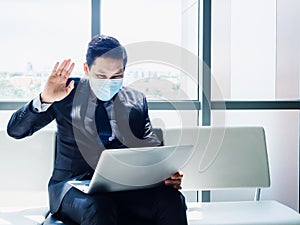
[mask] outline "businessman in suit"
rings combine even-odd
[[[63,221],[68,220],[80,224],[111,225],[130,224],[187,225],[185,199],[179,190],[181,187],[182,173],[178,172],[165,181],[162,186],[138,190],[105,193],[103,192],[91,195],[84,194],[68,184],[68,180],[76,180],[91,179],[97,162],[104,149],[150,146],[160,146],[160,142],[153,131],[148,114],[147,101],[143,94],[135,90],[123,86],[123,78],[127,60],[126,50],[115,38],[98,34],[91,41],[88,46],[84,68],[85,78],[69,78],[74,66],[69,59],[55,65],[49,77],[41,94],[18,110],[13,114],[8,124],[7,130],[9,135],[15,138],[21,138],[31,135],[48,124],[55,119],[57,124],[57,145],[54,169],[48,187],[51,212]]]

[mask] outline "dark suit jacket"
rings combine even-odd
[[[103,146],[96,130],[95,119],[95,110],[97,103],[97,99],[91,90],[87,79],[75,79],[75,87],[69,95],[64,99],[58,102],[54,102],[45,112],[38,113],[33,109],[32,102],[29,102],[13,114],[8,124],[7,130],[9,135],[15,138],[22,138],[31,135],[55,119],[57,124],[57,143],[54,170],[48,186],[49,191],[50,207],[52,213],[57,212],[64,196],[71,186],[65,182],[69,180],[78,180],[91,177],[102,151],[106,148],[118,148],[161,145],[157,137],[153,132],[148,113],[147,103],[144,94],[129,88],[122,88],[116,96],[110,101],[104,102],[104,106],[108,114],[109,121],[114,135],[112,139],[106,147]]]

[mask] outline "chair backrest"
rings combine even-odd
[[[261,127],[195,127],[191,128],[181,128],[167,129],[163,131],[164,135],[164,145],[173,145],[194,144],[194,150],[187,164],[181,169],[184,173],[183,184],[183,189],[189,190],[209,190],[213,189],[253,187],[253,188],[270,187],[270,179],[266,143],[264,129]]]

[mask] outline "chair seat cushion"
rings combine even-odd
[[[300,225],[300,216],[297,212],[290,208],[276,201],[265,201],[251,201],[229,202],[218,202],[200,203],[192,202],[188,203],[188,210],[187,214],[188,216],[189,225],[258,225]]]
[[[48,193],[45,191],[10,191],[12,192],[6,191],[0,191],[0,225],[33,225],[42,224],[48,214],[49,210],[48,203]]]
[[[65,223],[58,219],[56,217],[51,214],[50,213],[44,222],[43,225],[77,225],[70,221],[71,222],[67,222]]]
[[[34,207],[32,208],[12,208],[0,209],[0,225],[38,225],[42,224],[46,217],[49,211],[48,207]]]
[[[188,208],[187,214],[188,216],[188,225],[271,225],[300,225],[300,214],[288,207],[276,201],[245,201],[243,202],[215,202],[205,203],[187,202]],[[33,208],[14,210],[0,210],[0,225],[5,224],[15,224],[30,225],[41,224],[48,211],[47,207],[41,207],[39,208]],[[44,225],[73,225],[73,223],[63,223],[50,214],[45,220]]]
[[[67,221],[63,222],[55,217],[54,215],[50,214],[49,215],[43,224],[44,225],[77,225],[70,221]],[[154,223],[147,221],[141,221],[138,219],[134,218],[130,218],[126,217],[127,218],[122,219],[122,223],[117,223],[120,225],[142,225],[151,225]]]

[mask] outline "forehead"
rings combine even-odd
[[[92,69],[99,70],[105,72],[112,72],[120,70],[123,70],[123,59],[117,59],[106,57],[97,57],[94,62],[92,66]]]

